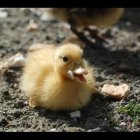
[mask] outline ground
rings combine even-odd
[[[130,89],[130,92],[127,98],[122,100],[116,100],[100,95],[94,96],[91,102],[85,107],[81,109],[81,118],[71,118],[68,112],[54,112],[43,109],[33,109],[28,106],[28,99],[20,89],[19,86],[19,80],[22,73],[22,68],[10,68],[5,73],[0,76],[0,131],[24,132],[31,131],[38,131],[47,132],[51,131],[66,132],[94,132],[99,131],[106,132],[111,131],[115,132],[122,131],[140,131],[140,91],[140,19],[140,8],[126,8],[124,15],[116,25],[115,25],[103,34],[110,37],[110,44],[100,47],[100,43],[98,48],[86,47],[85,50],[85,58],[91,63],[94,68],[94,72],[97,82],[98,87],[100,88],[105,84],[112,84],[117,85],[125,83],[129,85]],[[41,43],[60,43],[70,34],[69,31],[62,26],[60,21],[55,21],[51,22],[45,20],[45,14],[38,9],[27,9],[25,10],[17,8],[11,9],[0,9],[0,61],[3,61],[19,52],[26,55],[27,49],[31,44],[40,42]],[[38,30],[33,32],[28,32],[26,28],[30,20],[34,20],[38,25]]]

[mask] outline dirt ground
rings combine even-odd
[[[110,44],[97,48],[86,47],[85,54],[86,59],[93,65],[98,87],[101,88],[105,84],[112,84],[117,85],[125,83],[129,85],[130,89],[130,92],[127,98],[123,100],[116,100],[100,95],[95,96],[87,106],[81,109],[81,118],[71,118],[68,112],[54,112],[42,109],[33,109],[29,107],[27,103],[28,99],[19,88],[19,79],[22,73],[22,68],[9,68],[4,74],[0,76],[0,131],[15,132],[39,131],[44,132],[55,132],[53,131],[62,132],[100,132],[140,131],[140,91],[140,8],[127,8],[123,16],[119,22],[110,29],[105,32],[104,34],[110,37]],[[12,9],[0,9],[0,61],[3,61],[19,52],[26,55],[27,49],[31,44],[40,42],[43,43],[61,43],[71,32],[61,26],[61,21],[47,21],[45,18],[45,14],[39,9],[24,9],[14,8]],[[34,20],[38,25],[38,30],[29,33],[26,29],[30,20]]]

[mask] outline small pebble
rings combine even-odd
[[[132,25],[131,22],[126,22],[126,26],[131,26]]]
[[[13,85],[14,89],[18,89],[18,85],[16,84]]]
[[[22,114],[23,113],[19,111],[15,111],[17,112],[14,112],[14,116],[17,118],[19,118]]]
[[[29,16],[31,14],[31,10],[28,8],[20,8],[20,11],[24,13],[22,14],[26,14],[24,15]]]
[[[44,12],[41,17],[40,16],[41,21],[51,21],[55,19],[52,15],[46,12]]]
[[[114,127],[114,129],[120,132],[121,130],[122,132],[122,128],[118,127]]]
[[[12,132],[17,132],[19,130],[14,129],[12,130],[10,131]]]
[[[131,67],[126,64],[122,63],[118,66],[119,70],[120,70],[124,72],[129,72],[131,69]]]
[[[15,109],[16,108],[23,108],[25,105],[26,104],[22,101],[20,101],[14,104]]]
[[[27,27],[26,26],[27,31],[32,32],[32,31],[36,31],[38,28],[38,24],[37,24],[32,20],[30,20],[30,21]]]
[[[88,132],[100,132],[101,130],[102,129],[98,127],[94,129],[90,129],[86,131]]]
[[[11,122],[12,118],[11,116],[7,116],[7,120],[10,120]]]
[[[9,95],[9,91],[7,90],[6,90],[2,92],[4,94],[2,95],[8,96]]]
[[[8,13],[4,11],[0,11],[0,18],[6,18],[8,15]]]
[[[77,118],[75,117],[80,118],[81,116],[81,112],[80,111],[77,111],[69,113],[70,117],[73,118]]]
[[[1,118],[0,121],[0,126],[6,126],[8,123],[6,119],[5,118]]]
[[[126,123],[125,122],[121,122],[120,126],[123,127],[125,127]]]
[[[49,132],[57,132],[57,129],[55,128],[51,129],[50,128]]]

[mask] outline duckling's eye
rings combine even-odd
[[[68,62],[69,59],[65,56],[64,55],[63,60],[64,62]]]
[[[84,55],[82,55],[81,57],[83,60],[84,56]]]

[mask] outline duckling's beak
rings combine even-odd
[[[81,67],[80,67],[75,70],[74,71],[74,76],[78,81],[82,82],[86,82],[86,77],[85,79],[84,75],[88,74],[88,71]]]
[[[83,69],[85,68],[80,67],[78,68],[73,71],[72,70],[68,70],[68,75],[71,79],[75,79],[74,78],[78,80],[80,82],[86,82],[86,80],[84,76],[84,75],[88,74],[87,70]]]
[[[77,68],[75,71],[74,69],[74,74],[81,75],[81,74],[85,75],[88,74],[88,71],[81,67]]]

